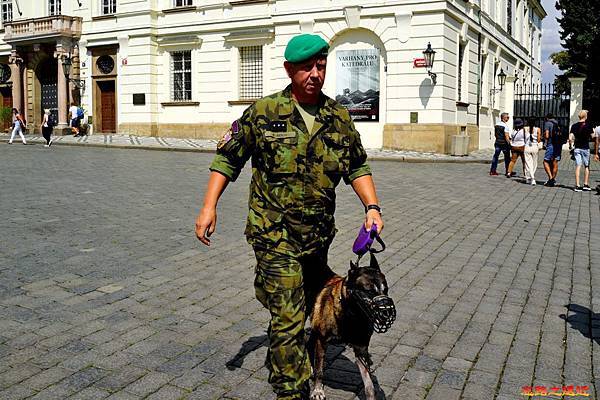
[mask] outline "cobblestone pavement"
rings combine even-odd
[[[92,135],[80,137],[74,137],[70,135],[54,137],[53,145],[69,145],[134,149],[197,152],[216,152],[217,140],[186,139],[176,138],[153,137],[130,135],[107,134],[105,135]],[[493,149],[476,150],[467,156],[452,156],[443,154],[408,151],[399,151],[371,149],[367,151],[370,160],[386,160],[415,162],[472,163],[489,163],[493,154]],[[38,144],[45,144],[45,139],[39,135],[26,135],[26,140],[31,143]],[[0,134],[0,141],[8,141],[10,135]],[[21,143],[19,136],[14,143]]]
[[[0,399],[272,399],[264,365],[267,315],[253,295],[253,255],[243,236],[249,169],[224,193],[219,210],[219,225],[210,248],[204,248],[194,239],[193,226],[207,178],[210,154],[162,152],[59,146],[51,148],[1,144],[0,155]],[[524,399],[521,387],[535,385],[561,389],[562,385],[586,386],[591,398],[598,398],[600,375],[600,230],[599,196],[593,192],[574,193],[571,161],[562,162],[558,188],[531,187],[513,179],[487,176],[487,166],[475,164],[372,163],[387,225],[383,236],[389,248],[379,256],[399,315],[390,332],[374,336],[371,347],[380,399]],[[343,275],[353,257],[349,248],[364,214],[349,186],[340,185],[337,216],[339,232],[331,248],[330,265]],[[329,348],[326,378],[328,399],[364,399],[360,377],[350,352],[339,346]],[[593,163],[592,182],[600,180],[597,163]]]

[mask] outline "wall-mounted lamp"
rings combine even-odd
[[[65,77],[66,77],[68,82],[72,82],[75,86],[83,91],[85,90],[85,80],[75,79],[69,77],[71,68],[72,66],[72,58],[70,53],[68,55],[63,56],[62,66]]]
[[[432,48],[430,43],[428,43],[427,47],[423,52],[424,57],[428,74],[432,80],[433,84],[436,84],[437,76],[436,74],[431,71],[435,60],[435,55],[436,53]]]
[[[498,80],[499,89],[495,87],[490,90],[490,94],[495,94],[501,92],[506,81],[506,77],[507,77],[502,68],[501,68],[500,72],[497,76]]]

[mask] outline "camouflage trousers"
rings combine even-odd
[[[304,325],[312,310],[316,296],[325,283],[333,274],[327,263],[328,247],[307,256],[300,257],[280,252],[275,249],[254,248],[257,261],[255,283],[256,297],[270,313],[271,317],[268,330],[269,342],[266,364],[269,370],[269,382],[280,400],[308,399],[308,381],[311,375],[311,363],[306,347]]]

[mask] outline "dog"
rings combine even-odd
[[[363,381],[367,400],[375,400],[375,391],[370,374],[370,369],[372,361],[368,351],[369,342],[374,331],[385,332],[391,325],[395,319],[395,310],[393,302],[387,295],[388,291],[387,281],[379,266],[375,257],[372,252],[369,267],[361,267],[356,263],[350,262],[350,269],[346,277],[335,275],[329,279],[317,296],[311,316],[311,332],[309,340],[313,353],[314,387],[310,395],[310,400],[325,400],[323,376],[326,348],[328,342],[335,338],[352,347],[356,357],[356,363]]]

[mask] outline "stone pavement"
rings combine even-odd
[[[56,136],[52,145],[76,145],[96,147],[106,147],[132,149],[157,150],[191,152],[205,152],[214,153],[217,145],[217,140],[211,140],[154,137],[130,135],[108,134],[104,135],[92,135],[80,137],[66,136]],[[416,162],[437,162],[450,163],[454,162],[465,163],[489,163],[493,154],[493,149],[476,150],[467,156],[453,156],[442,154],[417,152],[413,151],[398,151],[369,149],[368,154],[370,160],[386,160]],[[45,144],[45,139],[39,135],[26,135],[26,141],[36,144]],[[0,141],[7,141],[11,137],[6,134],[0,134]],[[13,143],[21,143],[18,136]]]
[[[263,365],[266,349],[265,329],[268,316],[253,295],[253,255],[243,236],[249,169],[224,194],[219,207],[219,224],[210,247],[202,247],[192,234],[206,180],[211,154],[121,150],[101,148],[0,144],[0,371],[0,399],[273,399]],[[531,187],[513,179],[487,176],[487,166],[475,164],[396,163],[373,161],[372,165],[383,208],[386,225],[383,237],[389,248],[379,256],[399,317],[389,332],[374,336],[370,349],[375,362],[374,374],[381,400],[429,399],[502,400],[528,398],[521,395],[523,386],[545,386],[548,391],[568,385],[597,399],[600,385],[600,197],[593,192],[574,193],[572,161],[562,162],[558,188]],[[364,214],[350,186],[340,185],[336,215],[339,232],[331,248],[330,262],[335,271],[344,275],[353,256],[349,248]],[[365,399],[352,353],[339,346],[330,346],[326,376],[327,399]],[[600,180],[599,163],[593,163],[592,184]]]

